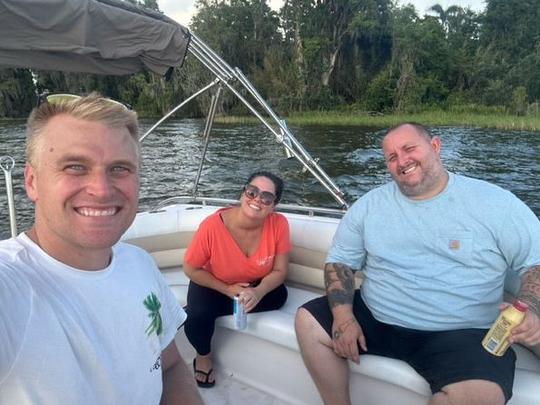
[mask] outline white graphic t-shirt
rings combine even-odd
[[[21,405],[32,404],[159,404],[162,388],[161,353],[173,339],[186,316],[150,256],[141,249],[124,243],[115,244],[110,265],[101,271],[83,271],[64,265],[46,254],[24,234],[0,243],[0,403]]]

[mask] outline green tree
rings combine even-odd
[[[537,44],[540,38],[540,28],[537,23],[540,12],[540,3],[535,0],[488,0],[485,12],[481,19],[481,25],[479,41],[480,45],[475,60],[474,64],[471,68],[471,93],[479,102],[489,105],[500,105],[513,108],[513,93],[519,86],[523,86],[527,92],[527,97],[532,100],[537,100],[538,94],[537,87],[538,76],[532,67],[536,65]]]
[[[27,116],[30,111],[35,104],[36,98],[31,72],[27,69],[9,69],[0,69],[0,118],[11,117],[9,118],[23,117]]]
[[[430,7],[428,10],[437,14],[440,21],[442,25],[446,32],[450,31],[449,30],[449,22],[451,17],[459,12],[462,9],[459,7],[454,5],[444,9],[441,5],[437,3]]]
[[[506,76],[506,80],[515,88],[522,86],[525,88],[528,98],[537,102],[540,100],[540,44],[538,44],[536,51],[525,57],[511,68]]]
[[[192,20],[190,26],[197,35],[233,66],[239,67],[242,71],[249,73],[258,67],[262,67],[265,54],[272,47],[280,44],[280,36],[278,32],[279,21],[276,13],[270,8],[265,0],[197,0],[197,11]]]
[[[479,34],[480,26],[478,14],[469,9],[465,9],[458,7],[454,12],[448,15],[447,20],[447,39],[449,55],[448,56],[449,68],[447,81],[449,90],[463,94],[470,89],[471,74],[474,69],[475,59],[479,46]]]
[[[385,112],[392,110],[394,103],[394,96],[396,89],[396,78],[391,64],[389,63],[370,83],[365,96],[364,104],[365,108],[371,111]]]
[[[281,47],[281,37],[278,31],[279,23],[277,13],[270,8],[265,0],[197,0],[197,11],[192,20],[190,25],[193,31],[232,67],[237,67],[253,81],[256,88],[263,89],[262,93],[263,97],[272,96],[264,93],[265,89],[272,89],[267,85],[268,77],[261,73],[266,68],[265,59],[272,49]],[[210,82],[212,78],[208,71],[202,66],[198,64],[189,65],[189,71],[192,77],[181,76],[187,81],[181,86],[189,93],[194,92],[200,85]],[[220,101],[219,112],[226,112],[237,111],[237,113],[245,113],[245,109],[241,103],[228,92],[225,92]],[[200,110],[206,112],[209,104],[209,96],[197,100]]]
[[[359,99],[367,87],[366,83],[374,77],[379,69],[385,65],[384,59],[390,57],[391,41],[391,2],[386,0],[322,0],[314,2],[303,0],[288,0],[280,12],[286,39],[293,47],[298,73],[304,84],[303,92],[313,98],[312,107],[319,104],[322,99],[345,100],[353,102]]]
[[[525,115],[527,110],[528,105],[527,92],[526,88],[523,86],[519,86],[514,89],[512,96],[511,110],[514,114],[519,115]]]
[[[395,11],[393,49],[392,62],[393,68],[397,73],[397,81],[394,99],[394,109],[398,112],[416,111],[424,104],[435,104],[444,101],[448,95],[448,89],[446,83],[446,79],[448,75],[448,67],[449,55],[445,32],[442,26],[435,18],[428,16],[422,19],[417,16],[416,11],[413,6],[407,6]]]
[[[486,0],[486,10],[482,20],[481,41],[483,48],[492,47],[497,53],[499,58],[509,59],[513,60],[520,59],[535,51],[536,42],[540,39],[540,26],[538,23],[540,16],[540,2],[537,0]]]

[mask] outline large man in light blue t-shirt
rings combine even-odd
[[[516,355],[511,349],[502,357],[494,357],[482,348],[480,341],[497,316],[501,307],[505,280],[521,278],[520,299],[529,305],[524,322],[515,329],[511,341],[533,345],[540,344],[540,222],[528,207],[511,193],[487,182],[446,172],[440,159],[441,141],[420,125],[407,123],[390,129],[383,139],[383,151],[388,169],[394,181],[371,191],[358,200],[345,215],[335,235],[325,268],[326,296],[309,302],[298,311],[296,322],[297,333],[304,360],[326,404],[350,404],[346,359],[359,363],[359,354],[366,352],[405,360],[429,382],[433,393],[430,404],[503,404],[511,398]],[[363,271],[364,281],[360,290],[354,290],[354,273],[357,269]]]

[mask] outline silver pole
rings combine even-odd
[[[229,70],[228,70],[221,65],[218,60],[214,59],[208,52],[195,41],[195,38],[192,38],[190,45],[189,50],[193,55],[217,77],[224,81],[230,80],[234,77]]]
[[[195,44],[198,49],[207,56],[209,60],[212,60],[215,65],[219,66],[220,70],[228,72],[227,75],[234,77],[234,69],[227,63],[211,48],[203,41],[199,38],[192,31],[191,36],[192,36],[190,46],[187,50],[191,50],[191,44]]]
[[[179,109],[190,101],[195,98],[199,95],[211,88],[221,81],[218,79],[214,79],[212,82],[189,97],[173,109],[163,117],[155,124],[143,135],[139,138],[139,142],[141,142],[156,128],[169,117]]]
[[[17,237],[17,230],[16,215],[14,201],[13,186],[11,172],[15,165],[15,162],[13,158],[9,156],[2,156],[0,159],[0,166],[3,171],[5,176],[6,190],[8,203],[11,233],[12,237]]]
[[[222,86],[218,86],[216,93],[212,96],[211,103],[205,126],[204,133],[204,143],[203,152],[201,157],[201,161],[197,172],[193,192],[193,196],[196,197],[197,196],[198,188],[199,183],[209,142],[211,130],[213,125],[219,99],[223,90]]]

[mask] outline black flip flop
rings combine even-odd
[[[215,384],[215,379],[211,382],[209,381],[210,377],[210,375],[213,371],[213,369],[211,369],[207,372],[205,372],[201,370],[197,370],[196,365],[196,358],[194,358],[193,361],[193,369],[195,374],[199,373],[203,375],[204,376],[204,380],[202,381],[198,380],[195,375],[195,380],[198,386],[202,388],[210,388],[214,386]]]

